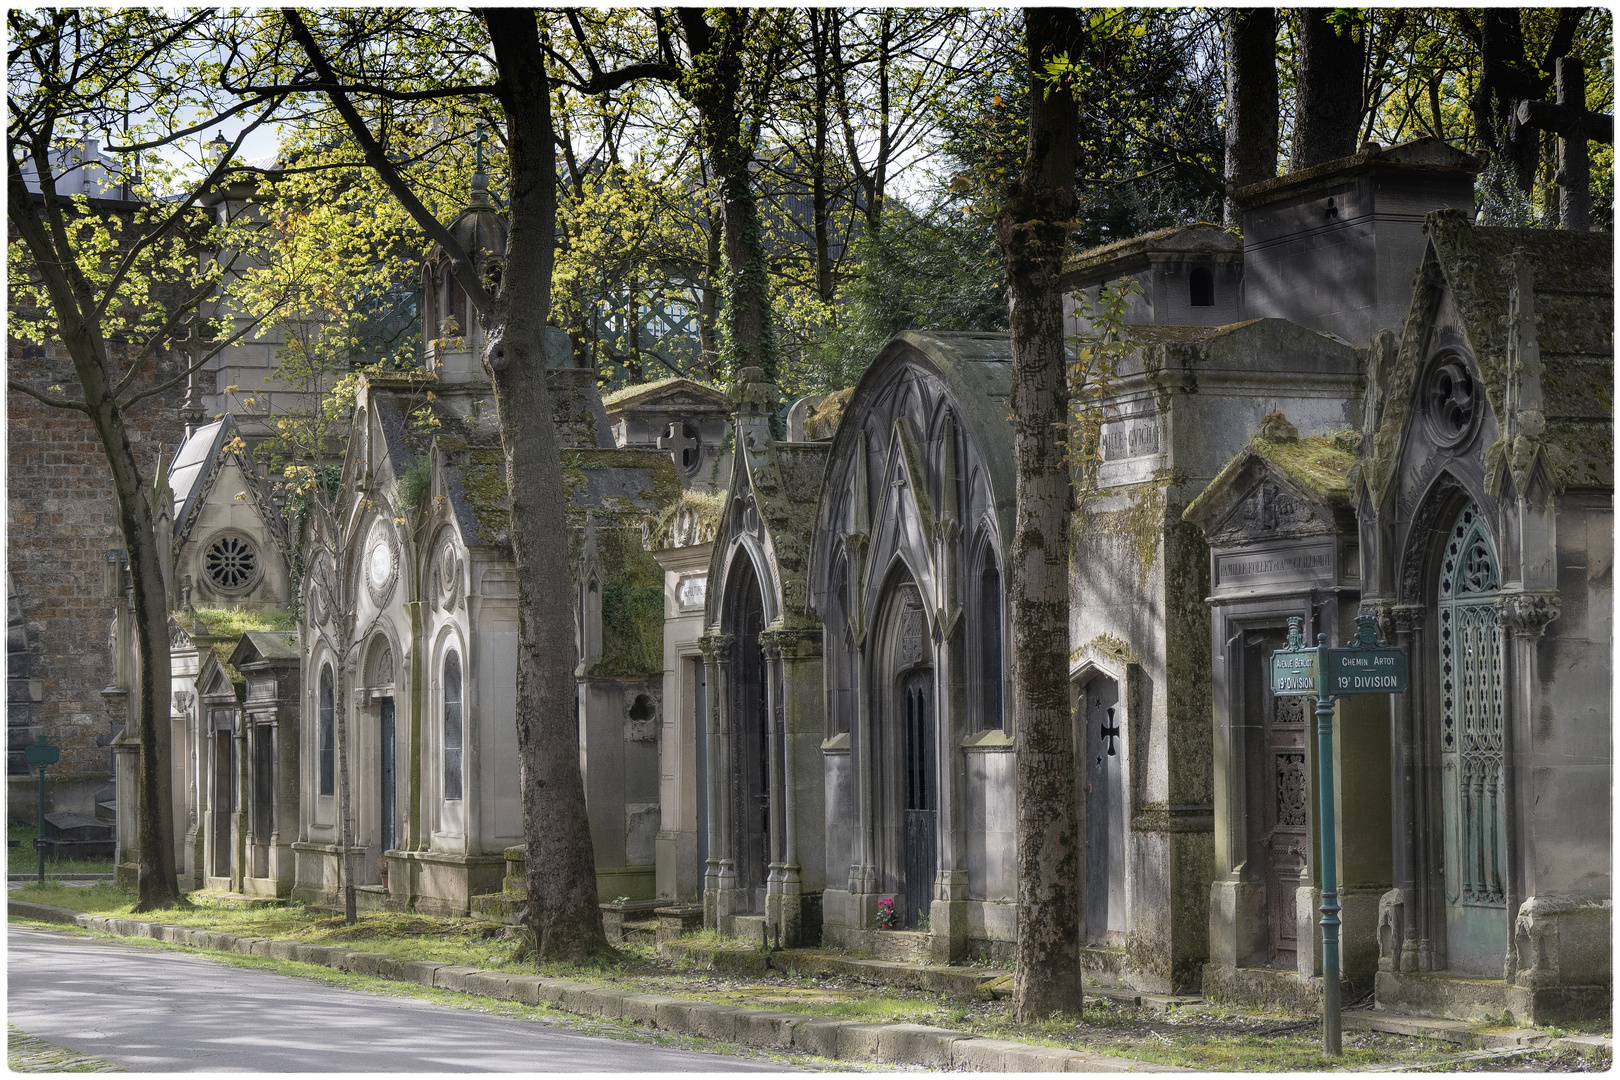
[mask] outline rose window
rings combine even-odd
[[[217,589],[228,592],[244,591],[256,583],[261,568],[257,548],[246,538],[232,533],[215,538],[207,547],[204,554],[204,569],[210,583]]]

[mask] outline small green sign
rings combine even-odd
[[[1322,650],[1324,654],[1323,666],[1326,677],[1326,692],[1331,696],[1403,693],[1407,691],[1409,683],[1409,668],[1407,655],[1399,648],[1341,648]]]
[[[1315,695],[1317,691],[1318,665],[1318,649],[1311,648],[1296,652],[1278,651],[1272,656],[1272,693],[1277,696],[1300,695]]]
[[[41,731],[36,742],[27,746],[24,752],[25,763],[31,766],[37,766],[55,764],[60,760],[61,750],[48,742],[44,733]]]

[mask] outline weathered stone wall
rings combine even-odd
[[[27,772],[20,750],[42,730],[64,751],[61,763],[51,769],[52,808],[91,811],[93,794],[111,779],[111,751],[105,746],[110,732],[101,693],[113,676],[108,636],[116,605],[107,585],[108,550],[125,549],[105,454],[88,419],[76,412],[47,406],[16,392],[8,401],[8,599],[18,620],[11,632],[27,650],[27,681],[14,681],[8,701],[8,773],[12,778],[8,812],[31,813],[35,787],[16,781]],[[182,393],[174,392],[139,403],[126,419],[130,440],[144,474],[149,480],[161,449],[172,453],[184,434],[176,408]],[[77,396],[77,380],[65,348],[24,345],[8,337],[9,378],[40,386],[61,385],[69,396]],[[142,372],[145,385],[172,374],[173,362],[166,359]]]

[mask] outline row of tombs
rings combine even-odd
[[[1305,698],[1272,696],[1265,665],[1294,617],[1338,645],[1365,613],[1412,658],[1409,693],[1340,699],[1334,726],[1345,985],[1391,1009],[1544,1021],[1605,1011],[1611,992],[1612,237],[1471,225],[1476,159],[1423,139],[1271,180],[1242,192],[1243,238],[1204,223],[1171,228],[1080,254],[1065,271],[1076,296],[1134,277],[1123,359],[1101,430],[1100,455],[1073,518],[1070,631],[1076,795],[1084,838],[1082,949],[1092,976],[1146,990],[1306,1009],[1322,991],[1315,752]],[[574,580],[557,588],[577,614],[579,736],[601,900],[617,915],[654,911],[741,938],[945,962],[1010,960],[1018,927],[1013,769],[1019,738],[1008,691],[1007,557],[1015,507],[1008,334],[911,332],[892,339],[851,389],[786,405],[758,369],[745,369],[727,393],[675,378],[603,395],[560,345],[550,379],[568,489]],[[173,539],[173,791],[179,863],[186,886],[336,904],[345,856],[367,907],[508,917],[521,900],[522,827],[516,737],[517,590],[498,436],[477,332],[428,347],[427,374],[371,375],[358,393],[338,510],[288,540],[241,491],[258,483],[229,417],[192,431],[158,493]],[[117,690],[120,873],[134,872],[133,645],[124,615]],[[485,205],[457,219],[488,263],[504,248],[504,223]],[[457,304],[437,252],[424,270],[429,325]],[[1068,313],[1070,331],[1087,332],[1083,303]]]

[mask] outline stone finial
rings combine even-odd
[[[777,385],[767,380],[763,369],[756,366],[749,366],[741,369],[727,394],[728,405],[736,417],[769,417],[775,414],[779,395]]]
[[[1258,432],[1260,437],[1273,442],[1288,442],[1297,441],[1300,436],[1297,428],[1287,420],[1283,413],[1274,411],[1265,415],[1262,420]]]

